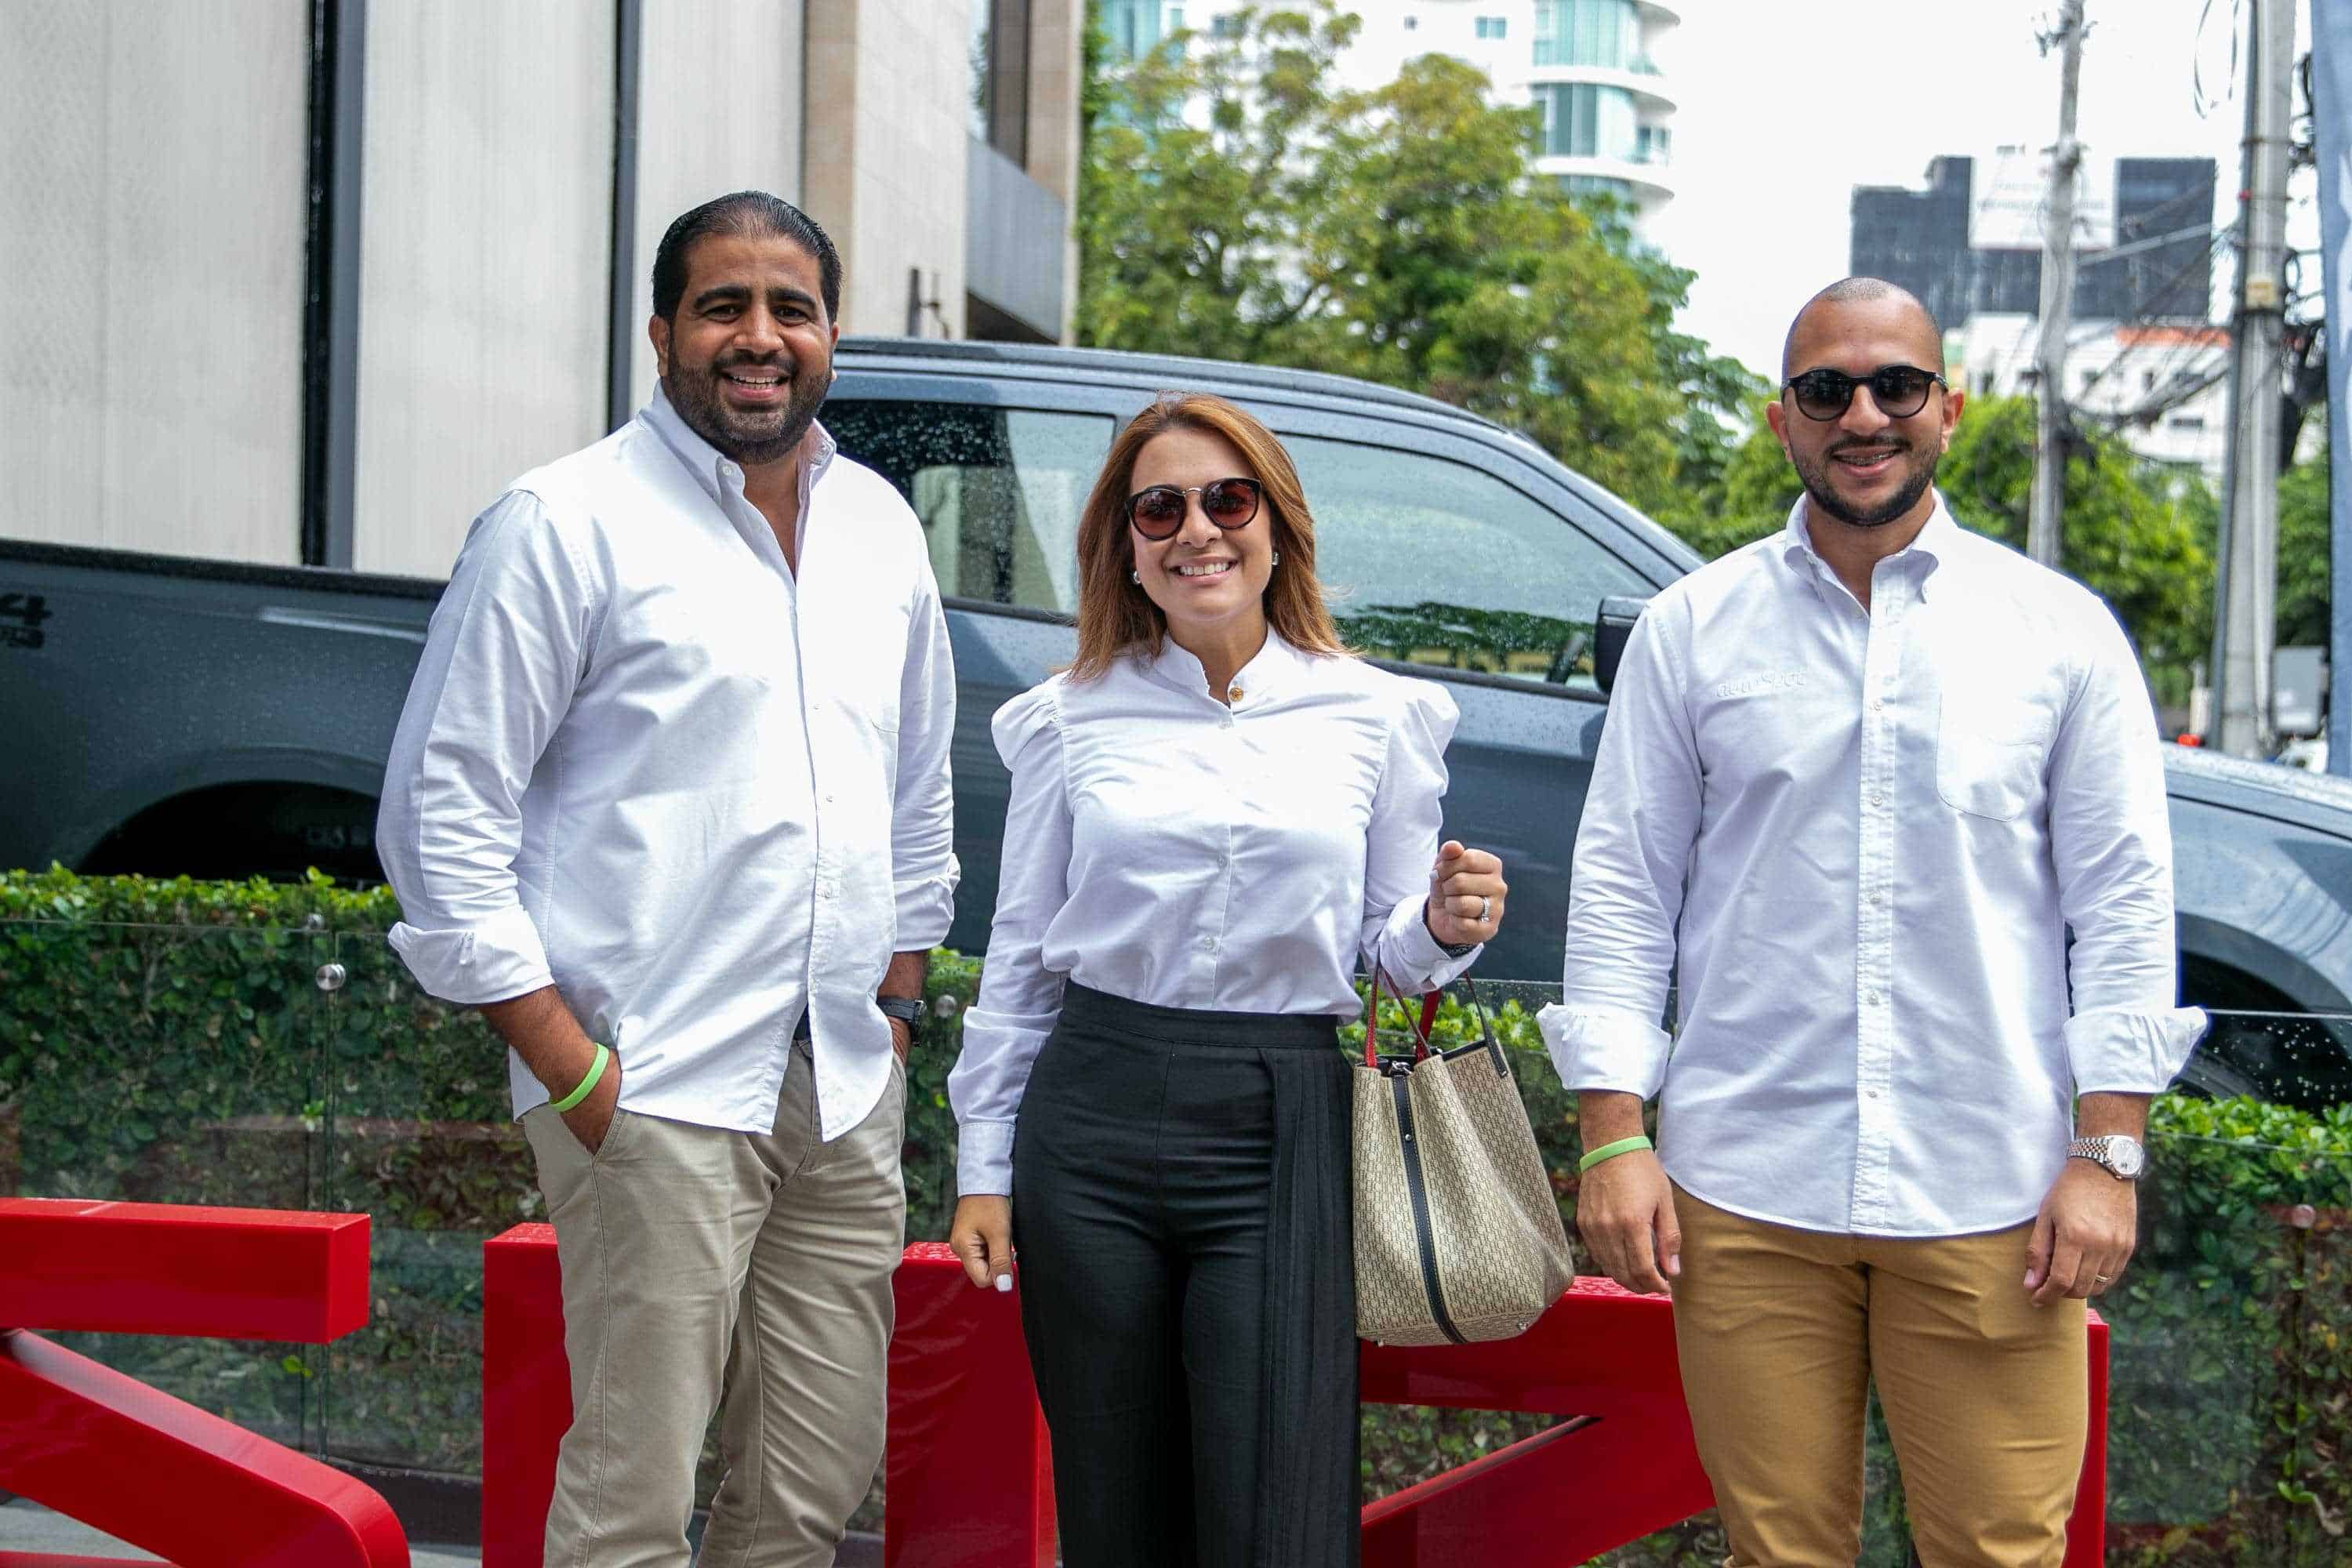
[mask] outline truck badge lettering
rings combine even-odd
[[[39,627],[54,614],[47,608],[44,596],[40,595],[12,592],[0,595],[0,647],[37,649],[44,646],[45,635]]]

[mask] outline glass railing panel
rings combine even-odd
[[[331,994],[331,1028],[324,1055],[328,1180],[335,1206],[373,1215],[373,1306],[367,1327],[330,1349],[324,1439],[327,1453],[345,1461],[470,1476],[479,1474],[481,1251],[483,1241],[518,1222],[543,1217],[528,1148],[511,1113],[504,1048],[475,1009],[446,1005],[422,992],[379,932],[346,931],[336,942],[341,983]]]
[[[317,984],[332,940],[315,931],[234,925],[131,925],[64,919],[0,922],[0,1194],[289,1209],[323,1207],[319,1151],[325,999]],[[75,1351],[282,1443],[308,1447],[315,1441],[320,1348],[289,1343],[75,1332],[53,1336]]]

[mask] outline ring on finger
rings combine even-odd
[[[1492,906],[1491,897],[1481,896],[1479,911],[1475,919],[1475,923],[1485,924],[1490,917]]]

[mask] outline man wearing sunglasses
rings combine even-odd
[[[1562,1004],[1542,1020],[1564,1083],[1580,1091],[1586,1158],[1579,1225],[1602,1268],[1631,1289],[1673,1294],[1681,1367],[1696,1434],[1740,1568],[1850,1565],[1859,1548],[1864,1406],[1874,1380],[1894,1436],[1920,1559],[1931,1567],[2059,1568],[2087,1424],[2084,1300],[2112,1285],[2132,1252],[2146,1106],[2186,1058],[2203,1018],[2177,1006],[2168,824],[2154,713],[2129,647],[2107,607],[2077,584],[1958,526],[1932,484],[1965,402],[1942,374],[1941,331],[1918,300],[1879,279],[1849,279],[1809,301],[1787,336],[1780,394],[1766,413],[1803,487],[1785,528],[1667,588],[1640,619],[1620,668],[1576,850]],[[1658,1148],[1643,1137],[1642,1102],[1660,1097]],[[1675,1036],[1659,1029],[1671,979],[1680,981]]]

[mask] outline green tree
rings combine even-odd
[[[1733,447],[1729,408],[1755,396],[1756,378],[1673,327],[1692,276],[1635,248],[1617,215],[1583,209],[1530,169],[1536,111],[1492,105],[1482,75],[1446,57],[1426,56],[1373,92],[1339,91],[1330,68],[1358,23],[1321,0],[1309,6],[1245,9],[1219,37],[1170,45],[1113,76],[1089,135],[1082,196],[1079,337],[1095,346],[1194,354],[1343,373],[1428,393],[1517,428],[1572,466],[1662,518],[1694,516],[1715,502]]]
[[[2330,464],[2325,457],[2292,468],[2280,479],[2277,550],[2276,622],[2278,646],[2326,646],[2330,637]]]
[[[2165,698],[2184,699],[2190,664],[2207,655],[2211,629],[2214,500],[2200,476],[2180,473],[2137,458],[2116,435],[2086,430],[2070,451],[2064,491],[2063,567],[2113,605]],[[1937,478],[1938,486],[1960,524],[2022,550],[2030,509],[2037,413],[2032,398],[1984,395],[1969,398]],[[1688,543],[1712,557],[1779,530],[1802,487],[1761,417],[1726,467],[1723,506],[1717,515],[1675,524]]]

